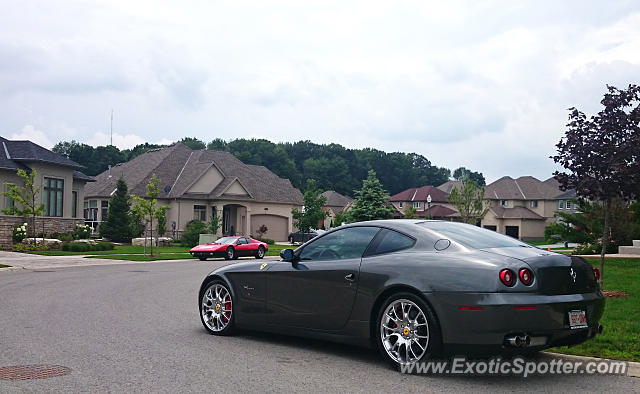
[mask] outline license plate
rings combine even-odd
[[[570,329],[588,328],[587,327],[586,311],[582,310],[573,310],[568,312],[569,321]]]

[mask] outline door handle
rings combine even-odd
[[[345,276],[345,280],[349,281],[350,282],[356,281],[355,280],[355,275],[352,273],[349,274]]]

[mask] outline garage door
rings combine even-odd
[[[276,241],[287,241],[288,235],[288,218],[282,216],[260,214],[256,215],[251,215],[251,233],[253,236],[257,236],[257,230],[264,224],[268,229],[264,236],[275,240]]]

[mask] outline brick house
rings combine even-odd
[[[29,141],[13,141],[0,137],[0,192],[8,191],[5,183],[23,185],[23,181],[17,174],[17,170],[36,171],[35,187],[42,188],[36,199],[36,204],[45,203],[45,216],[36,218],[36,233],[50,234],[56,232],[69,232],[73,230],[76,224],[84,223],[80,206],[84,196],[85,185],[95,179],[79,171],[84,168],[77,163]],[[11,236],[13,229],[16,225],[24,222],[24,218],[2,214],[2,210],[10,207],[15,203],[10,198],[3,196],[0,200],[0,245],[7,246],[11,244]]]

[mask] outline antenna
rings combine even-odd
[[[113,114],[114,112],[112,108],[111,113],[111,118],[110,135],[110,145],[113,146]]]

